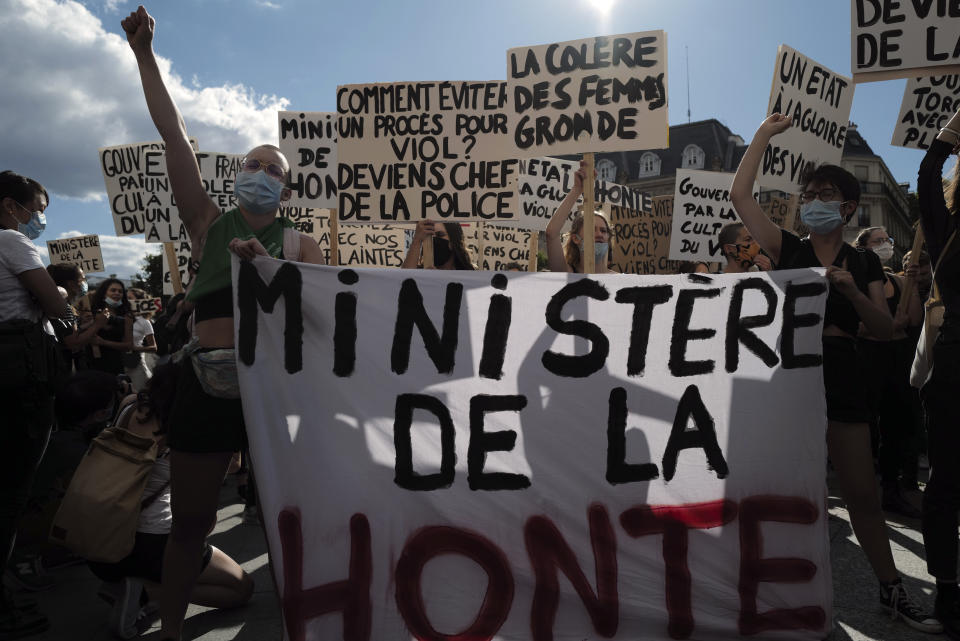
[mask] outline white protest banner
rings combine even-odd
[[[137,316],[149,313],[158,314],[162,311],[162,298],[144,298],[142,299],[130,299],[129,302],[132,312]]]
[[[917,78],[910,78],[907,82],[895,130],[891,141],[892,145],[926,150],[939,132],[960,107],[960,75],[946,75]]]
[[[519,216],[515,224],[518,228],[544,231],[558,206],[574,186],[574,174],[579,167],[579,162],[546,157],[521,160],[519,164],[520,172],[517,192]],[[628,208],[637,210],[650,207],[649,196],[638,189],[602,180],[598,177],[594,184],[595,203]],[[570,222],[576,217],[579,208],[573,207],[563,230],[569,229]],[[576,202],[581,206],[583,202],[582,195]]]
[[[47,241],[47,245],[50,264],[66,263],[78,266],[86,273],[103,272],[105,269],[98,235],[84,235],[76,237],[59,239]]]
[[[191,246],[188,240],[173,242],[174,251],[177,258],[178,266],[182,287],[185,288],[190,284],[191,277],[188,271],[188,266],[191,256]],[[163,295],[171,296],[175,294],[174,288],[171,279],[171,271],[166,252],[161,252],[162,256],[163,278]]]
[[[278,115],[279,121],[279,146],[290,166],[292,195],[288,205],[315,208],[334,208],[338,207],[337,190],[337,114],[330,112],[314,112],[280,111]]]
[[[479,231],[482,237],[480,245],[480,255],[476,257],[479,269],[487,271],[495,271],[504,270],[507,265],[519,264],[518,271],[528,271],[530,256],[530,239],[533,232],[526,230],[494,226],[489,224],[483,224]]]
[[[767,114],[779,113],[792,117],[793,125],[784,132],[772,138],[764,152],[759,181],[764,188],[793,193],[800,191],[798,182],[806,165],[827,163],[840,164],[853,97],[854,87],[849,78],[839,75],[784,44],[779,46]]]
[[[244,155],[218,152],[201,151],[196,154],[204,189],[222,213],[237,207],[234,192],[234,180]],[[168,187],[164,190],[157,190],[146,198],[144,208],[145,240],[149,243],[190,241],[186,228],[183,224],[176,206],[172,190]],[[146,155],[151,174],[166,176],[166,158],[164,152],[148,152]]]
[[[822,317],[827,290],[822,269],[714,276],[694,284],[684,277],[371,270],[313,266],[260,258],[233,264],[238,367],[247,430],[287,639],[495,639],[506,641],[557,639],[822,639],[831,627],[831,579],[824,475],[826,418],[820,363]]]
[[[858,83],[937,74],[952,74],[960,72],[960,8],[956,1],[932,0],[851,0],[851,67],[853,71],[853,81]]]
[[[148,151],[158,152],[163,156],[164,142],[145,142],[98,148],[98,154],[108,199],[113,217],[116,235],[121,236],[144,233],[144,208],[151,192],[169,190],[169,180],[164,172],[160,174],[156,172],[147,156]],[[197,139],[190,139],[191,145],[197,150]]]
[[[461,222],[487,220],[506,221],[515,219],[516,160],[506,124],[507,85],[501,81],[465,82],[418,82],[341,86],[337,87],[339,186],[339,221],[343,223],[374,223],[414,221],[427,218]]]
[[[723,261],[721,248],[716,238],[722,228],[728,224],[741,222],[730,200],[730,189],[735,174],[708,171],[677,169],[669,257],[676,260],[701,261]],[[760,188],[755,182],[753,189],[754,198],[759,198]]]
[[[570,154],[597,151],[613,151],[668,147],[667,56],[666,32],[659,30],[509,49],[507,53],[507,81],[510,93],[508,124],[518,157]]]

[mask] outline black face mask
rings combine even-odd
[[[449,241],[446,239],[435,236],[433,238],[433,247],[434,267],[442,267],[451,257],[451,251]]]

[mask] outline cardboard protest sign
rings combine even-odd
[[[956,3],[943,1],[851,0],[851,66],[855,83],[940,74],[952,74],[960,72],[960,13]]]
[[[518,263],[520,271],[528,271],[530,256],[530,239],[533,232],[519,229],[494,226],[489,224],[484,224],[479,228],[482,239],[480,245],[480,254],[476,257],[479,269],[487,271],[497,271],[505,269],[508,264]]]
[[[205,190],[222,213],[237,207],[234,192],[234,181],[244,155],[218,152],[200,151],[196,156]],[[146,242],[155,243],[189,241],[187,230],[180,217],[171,189],[154,191],[145,201],[144,213]],[[166,176],[166,156],[161,152],[147,152],[150,170],[157,175]]]
[[[795,230],[798,219],[798,199],[788,195],[784,198],[774,196],[762,207],[773,222],[780,227],[789,231]]]
[[[663,30],[608,36],[535,46],[513,48],[507,51],[507,82],[510,93],[508,125],[518,157],[570,154],[597,151],[613,151],[668,147],[667,56],[666,34]]]
[[[735,174],[707,171],[677,169],[673,217],[669,257],[676,260],[705,261],[723,261],[723,256],[717,237],[721,229],[728,224],[741,222],[730,200],[730,188]],[[753,190],[754,199],[759,197],[759,187],[755,182]]]
[[[960,75],[945,75],[932,77],[910,78],[907,82],[895,130],[891,141],[891,145],[920,149],[927,149],[936,136],[960,107]]]
[[[639,210],[616,206],[607,206],[603,208],[608,217],[616,238],[611,250],[611,254],[615,271],[626,274],[677,274],[677,261],[669,259],[673,197],[652,197],[649,210]]]
[[[280,111],[278,115],[279,121],[279,148],[290,164],[292,194],[289,204],[293,206],[319,208],[334,208],[338,207],[337,192],[337,113]]]
[[[784,44],[779,46],[767,114],[779,113],[792,117],[793,123],[789,129],[771,139],[764,152],[759,181],[764,188],[776,189],[789,193],[799,192],[798,182],[807,165],[825,163],[840,164],[853,97],[854,87],[849,78],[839,75]]]
[[[175,242],[173,245],[177,260],[177,268],[179,272],[182,285],[185,288],[190,284],[191,277],[188,271],[188,266],[191,256],[191,246],[188,240]],[[174,288],[171,279],[171,269],[167,257],[166,252],[162,252],[163,282],[163,295],[167,296],[171,296],[175,294]]]
[[[164,142],[145,142],[98,148],[98,154],[108,199],[113,217],[116,235],[121,236],[144,233],[145,229],[143,212],[150,193],[157,191],[169,191],[169,181],[165,172],[161,174],[157,173],[148,152],[157,152],[163,157]],[[191,139],[191,145],[197,150],[196,139]]]
[[[50,264],[66,263],[78,266],[86,273],[103,272],[105,269],[98,235],[86,235],[70,238],[63,238],[47,241]]]
[[[398,267],[402,264],[405,254],[405,227],[394,225],[350,225],[338,224],[338,266]],[[293,221],[297,230],[314,238],[324,253],[325,260],[330,264],[330,210],[298,207],[281,207],[281,216]]]
[[[149,313],[158,314],[162,311],[162,298],[144,298],[142,299],[133,299],[129,300],[130,306],[134,314],[138,316]]]
[[[319,226],[319,218],[329,216],[329,210],[297,206],[281,206],[279,212],[281,218],[286,218],[294,223],[294,228],[298,231],[309,235],[319,242],[320,235]]]
[[[414,221],[427,218],[460,222],[488,220],[506,221],[515,219],[516,162],[506,124],[507,85],[502,81],[466,82],[416,82],[341,86],[337,87],[339,186],[339,221],[345,223],[376,223]]]
[[[796,390],[822,390],[821,328],[827,290],[822,269],[712,276],[693,283],[687,277],[366,270],[305,265],[260,258],[233,262],[238,368],[246,426],[287,638],[296,639],[612,639],[822,639],[831,628],[831,584],[824,468],[826,419],[823,393],[798,394]]]
[[[546,157],[521,160],[519,164],[520,172],[517,194],[519,215],[516,224],[518,228],[544,231],[558,206],[574,186],[575,173],[579,167],[579,162]],[[602,180],[597,177],[594,184],[595,203],[599,206],[603,204],[637,210],[650,207],[649,196],[638,189]],[[569,229],[570,222],[577,216],[578,208],[574,206],[563,229]],[[583,202],[582,195],[576,202],[581,206]]]

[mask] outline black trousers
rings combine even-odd
[[[864,339],[858,340],[858,348],[867,389],[867,402],[870,412],[871,435],[878,440],[878,468],[883,486],[896,486],[902,470],[912,471],[916,463],[906,459],[915,449],[914,442],[918,429],[913,406],[913,393],[909,383],[909,375],[916,345],[908,338],[899,340],[882,342]]]
[[[43,387],[36,385],[0,390],[0,551],[3,555],[3,568],[9,560],[15,541],[18,521],[27,503],[35,474],[46,447],[53,422],[53,396]]]
[[[942,581],[955,581],[957,577],[958,547],[958,511],[960,507],[960,405],[960,343],[936,345],[934,349],[934,366],[932,378],[920,392],[928,418],[928,438],[931,469],[929,480],[924,494],[922,527],[929,574]]]

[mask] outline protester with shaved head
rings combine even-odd
[[[290,198],[288,161],[275,145],[259,145],[248,151],[234,182],[237,208],[222,214],[205,190],[198,163],[189,142],[184,121],[165,85],[152,48],[156,20],[141,6],[121,22],[137,62],[148,110],[165,145],[168,172],[173,194],[199,266],[187,298],[195,304],[195,351],[183,361],[169,424],[173,524],[165,552],[161,605],[162,637],[179,640],[189,596],[200,573],[204,541],[215,522],[220,485],[234,452],[245,448],[246,437],[235,369],[230,251],[247,260],[260,255],[312,263],[324,263],[322,251],[312,237],[290,230],[293,224],[278,217],[280,203]]]

